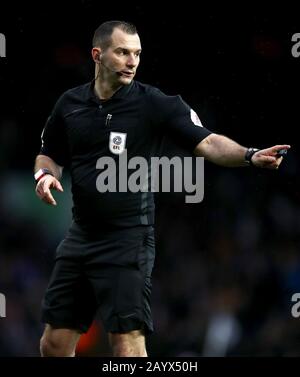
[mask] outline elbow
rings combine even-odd
[[[214,133],[213,133],[209,135],[199,143],[196,147],[194,151],[194,154],[199,157],[203,157],[205,158],[209,157],[212,146],[214,145],[219,138],[219,135]]]

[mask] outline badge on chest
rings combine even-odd
[[[127,134],[125,133],[114,132],[110,132],[109,141],[109,149],[112,153],[116,154],[120,154],[124,152],[126,145],[126,140]]]

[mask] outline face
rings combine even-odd
[[[115,28],[111,37],[111,45],[106,50],[101,52],[100,74],[102,78],[110,82],[112,85],[117,84],[126,85],[130,84],[134,77],[140,61],[141,45],[138,34],[131,35],[123,32],[121,29]]]

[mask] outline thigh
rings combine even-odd
[[[155,250],[154,245],[154,231],[152,227],[136,227],[108,234],[104,243],[105,247],[101,249],[94,244],[93,256],[89,255],[89,259],[86,265],[86,270],[89,280],[94,288],[101,315],[106,332],[124,334],[136,330],[142,330],[146,333],[153,331],[153,325],[150,307],[151,285],[151,274],[153,266]]]
[[[89,281],[84,274],[84,266],[82,258],[85,252],[84,243],[77,233],[75,236],[71,231],[64,241],[60,244],[57,250],[57,255],[54,268],[45,295],[42,306],[42,321],[49,324],[55,328],[63,328],[76,329],[82,332],[86,332],[91,324],[97,309],[97,304],[93,289]]]

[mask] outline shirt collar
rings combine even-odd
[[[133,87],[133,81],[134,83],[133,79],[132,82],[128,85],[124,85],[117,90],[117,91],[113,94],[114,95],[107,100],[117,99],[121,99],[127,97]],[[95,93],[94,90],[95,80],[93,79],[90,83],[89,87],[88,88],[88,100],[90,100],[94,102],[100,103],[101,100],[99,98]]]

